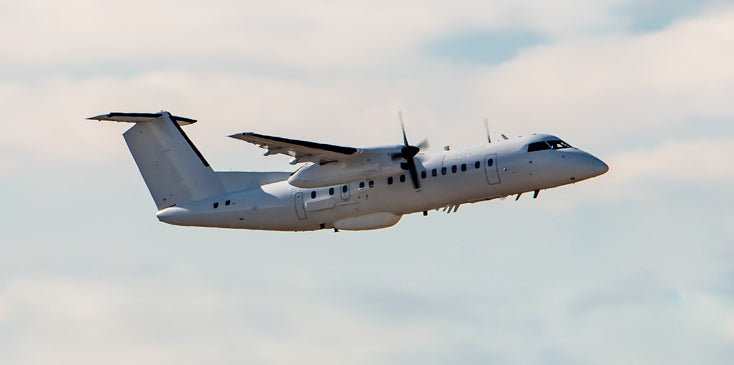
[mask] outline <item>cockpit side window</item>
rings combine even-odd
[[[528,146],[528,152],[532,152],[536,151],[552,149],[551,148],[546,142],[540,141],[542,142],[538,142],[530,143]]]
[[[571,146],[565,142],[564,142],[560,140],[552,140],[547,142],[551,147],[552,149],[556,149],[571,148]]]
[[[528,152],[541,151],[539,150],[558,149],[571,148],[571,146],[565,142],[561,140],[551,140],[547,141],[543,141],[531,143],[528,146]]]

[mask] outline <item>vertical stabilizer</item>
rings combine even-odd
[[[208,163],[181,128],[181,124],[192,124],[195,120],[173,116],[167,112],[151,113],[112,113],[95,117],[89,119],[136,123],[133,127],[126,131],[123,135],[128,146],[158,209],[164,208],[183,202],[202,199],[208,196],[216,195],[224,192],[222,184]]]

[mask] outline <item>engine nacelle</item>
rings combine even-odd
[[[393,163],[392,166],[387,166],[375,164],[366,166],[365,165],[357,166],[337,163],[323,165],[313,164],[304,167],[292,175],[288,180],[291,185],[302,188],[314,188],[341,184],[364,179],[371,179],[396,174],[404,171],[398,163]]]
[[[364,179],[372,179],[397,174],[405,171],[401,167],[400,162],[392,159],[392,155],[400,150],[392,147],[383,149],[373,149],[358,158],[350,159],[344,162],[336,162],[324,164],[313,164],[307,165],[295,172],[288,180],[291,185],[302,188],[314,188],[341,184]]]

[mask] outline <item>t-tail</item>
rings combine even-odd
[[[128,147],[159,210],[184,202],[198,200],[223,193],[225,189],[217,175],[206,160],[180,127],[197,122],[196,120],[175,116],[163,111],[158,113],[121,113],[115,112],[87,118],[91,120],[125,122],[136,124],[123,134]]]

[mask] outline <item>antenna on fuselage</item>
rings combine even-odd
[[[488,143],[491,143],[490,131],[489,130],[489,123],[488,118],[485,118],[484,121],[485,127]]]

